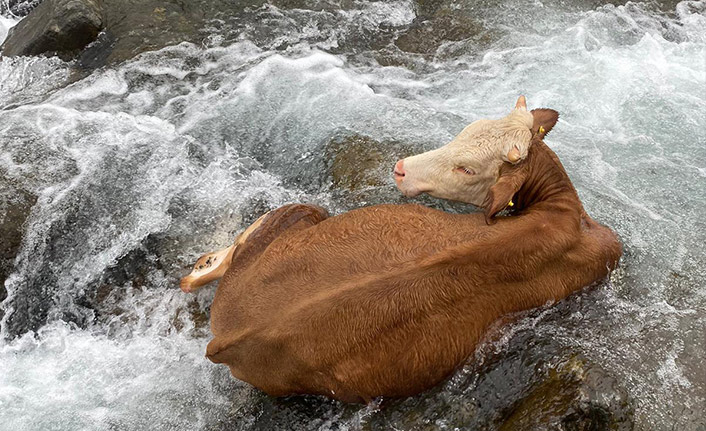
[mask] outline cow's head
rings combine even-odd
[[[538,135],[539,130],[534,130],[535,116],[527,109],[525,97],[520,96],[514,109],[506,117],[495,120],[480,119],[470,124],[456,137],[443,147],[398,161],[395,166],[394,175],[396,183],[401,192],[407,196],[411,197],[424,193],[440,198],[459,201],[481,206],[490,188],[498,179],[500,168],[503,162],[518,163],[526,157],[531,140]],[[550,130],[552,124],[542,128],[542,137]]]

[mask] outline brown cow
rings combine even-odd
[[[378,396],[401,397],[416,394],[437,384],[465,362],[490,324],[503,315],[556,301],[607,276],[623,253],[614,232],[590,219],[558,158],[541,140],[557,121],[558,114],[551,110],[526,111],[522,97],[512,115],[530,120],[515,124],[525,130],[511,132],[521,144],[503,148],[503,159],[520,163],[499,163],[492,186],[485,188],[484,214],[451,214],[418,205],[382,205],[363,208],[330,218],[323,209],[310,205],[288,205],[266,214],[243,233],[232,247],[200,258],[193,273],[182,280],[182,290],[189,291],[222,275],[211,310],[213,339],[207,347],[207,357],[214,362],[228,365],[233,375],[275,396],[294,394],[321,394],[346,402],[366,402]],[[400,190],[411,195],[422,190],[442,197],[463,195],[459,190],[444,191],[418,172],[411,172],[420,163],[413,157],[397,164],[396,177]],[[473,177],[481,168],[452,164],[446,167],[459,175]],[[481,135],[507,137],[492,127],[469,128]],[[512,202],[511,216],[496,216]],[[463,138],[467,144],[475,142],[472,132]],[[463,199],[476,199],[476,192]],[[527,139],[523,146],[520,137],[526,135]]]

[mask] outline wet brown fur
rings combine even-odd
[[[378,396],[401,397],[416,394],[437,384],[468,359],[489,325],[501,316],[556,301],[607,276],[623,253],[615,233],[590,219],[558,158],[541,140],[556,122],[556,111],[535,110],[534,140],[526,160],[514,166],[506,163],[486,199],[485,214],[451,214],[418,205],[384,205],[361,208],[329,219],[323,209],[309,205],[290,205],[271,212],[234,252],[232,262],[220,283],[211,309],[213,338],[206,351],[212,362],[228,364],[233,375],[275,396],[294,394],[321,394],[347,402],[366,402]],[[515,204],[513,216],[496,216],[512,198]]]

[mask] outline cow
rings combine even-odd
[[[480,205],[483,213],[453,214],[415,204],[369,206],[331,217],[318,205],[289,204],[267,213],[245,230],[229,248],[200,257],[192,273],[182,279],[181,287],[186,293],[220,277],[211,309],[212,338],[205,355],[215,363],[228,365],[233,376],[272,395],[319,394],[345,402],[369,402],[378,397],[408,397],[435,386],[468,360],[490,324],[508,314],[538,307],[565,297],[606,277],[616,266],[623,250],[615,234],[589,217],[558,157],[542,140],[558,121],[558,112],[548,109],[527,110],[525,98],[521,96],[511,114],[499,120],[479,120],[466,127],[452,142],[438,149],[396,162],[393,174],[399,190],[410,197],[421,193]]]

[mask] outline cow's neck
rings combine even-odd
[[[532,144],[528,156],[528,175],[523,185],[515,195],[514,200],[517,210],[521,211],[532,208],[539,210],[575,212],[582,216],[586,215],[577,193],[566,172],[555,153],[540,140]]]

